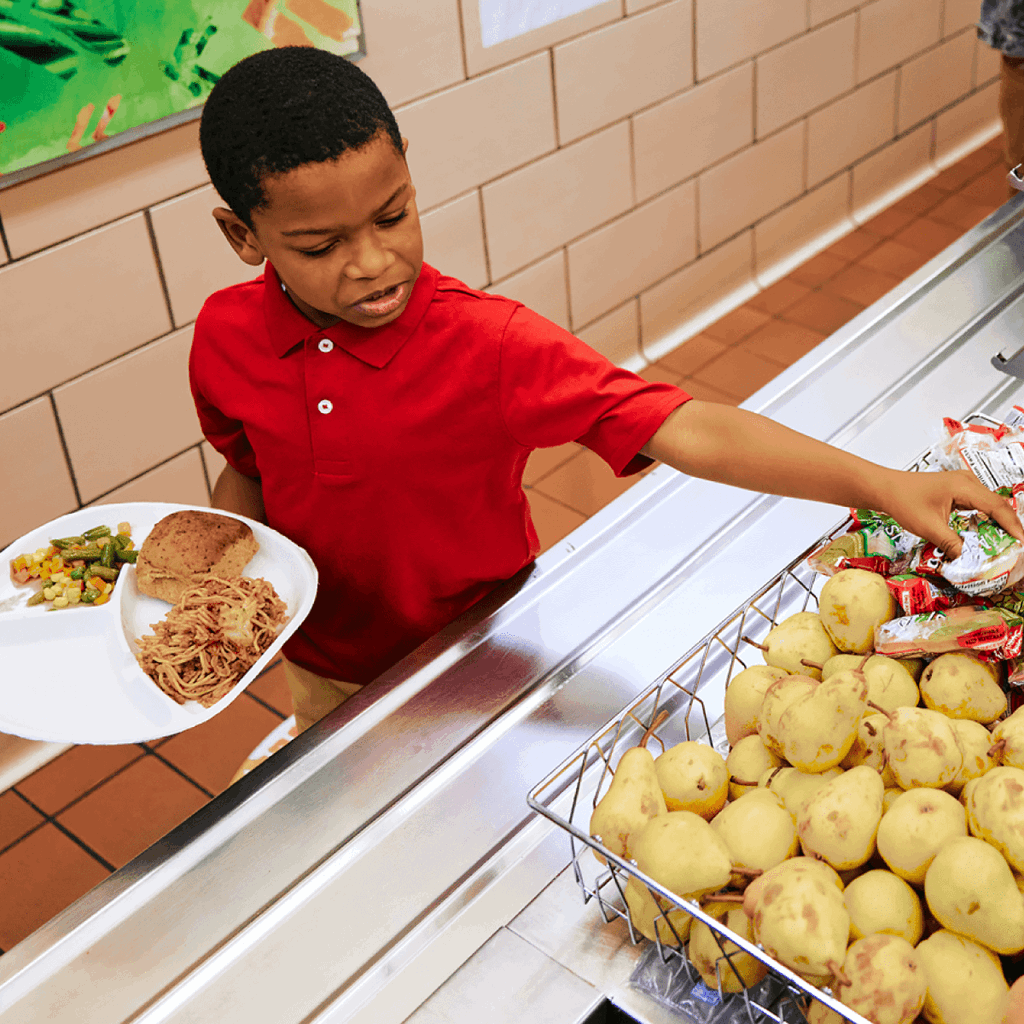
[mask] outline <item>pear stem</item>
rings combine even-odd
[[[826,962],[826,967],[831,971],[838,987],[849,986],[852,984],[849,978],[844,972],[840,964],[833,960]]]
[[[800,664],[814,669],[820,672],[823,671],[824,666],[823,663],[819,663],[808,659],[801,659]]]
[[[891,722],[893,721],[894,715],[889,711],[871,700],[867,700],[866,704],[878,712],[886,716],[887,719]]]
[[[704,898],[706,902],[743,902],[745,898],[743,894],[734,892],[722,891],[724,892],[710,894]]]
[[[1000,738],[987,750],[987,756],[995,760],[1000,759],[1005,749],[1006,743],[1005,738]]]
[[[756,878],[763,874],[763,869],[757,869],[745,868],[733,865],[731,873],[750,878]]]
[[[870,651],[869,653],[865,654],[862,660],[857,667],[856,671],[863,673],[864,670],[867,663],[873,655]]]
[[[745,635],[741,636],[741,640],[765,652],[769,650],[768,646],[758,642]]]
[[[655,731],[669,716],[669,712],[663,709],[656,717],[643,735],[638,745],[640,747],[644,747]]]
[[[729,781],[737,785],[742,786],[755,788],[758,787],[758,781],[754,780],[743,780],[732,776]]]

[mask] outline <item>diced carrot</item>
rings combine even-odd
[[[101,605],[107,603],[110,599],[109,593],[103,593],[94,600],[93,605]]]

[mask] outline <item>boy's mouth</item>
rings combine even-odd
[[[406,294],[407,284],[404,282],[390,288],[373,293],[353,304],[352,308],[366,316],[379,317],[392,313],[399,308]]]

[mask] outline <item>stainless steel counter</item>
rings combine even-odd
[[[843,509],[752,494],[688,478],[661,466],[537,561],[534,566],[0,959],[0,1013],[4,1023],[254,1024],[429,1021],[580,1021],[608,994],[653,1024],[661,1011],[623,986],[638,955],[619,926],[606,926],[567,878],[568,840],[527,808],[524,794],[752,592],[843,516]],[[991,357],[1024,345],[1024,200],[1014,200],[744,403],[792,426],[889,465],[907,465],[932,441],[942,417],[979,410],[998,415],[1024,396],[1024,385],[991,367]],[[720,710],[721,694],[702,694],[714,715]]]

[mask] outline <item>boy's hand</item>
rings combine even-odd
[[[886,479],[879,494],[881,507],[877,510],[889,514],[908,530],[935,544],[952,560],[961,553],[962,540],[949,526],[949,515],[954,510],[978,510],[993,520],[1009,534],[1024,544],[1024,530],[1009,501],[990,491],[968,470],[943,472],[892,472],[892,481]]]

